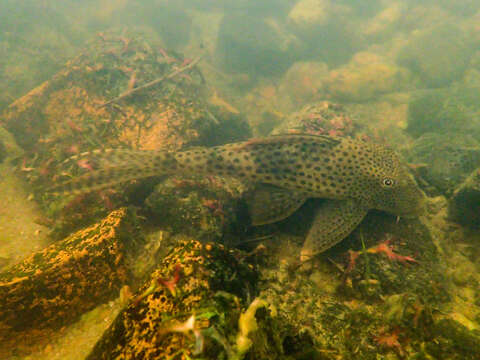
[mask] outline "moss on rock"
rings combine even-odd
[[[256,354],[263,354],[261,359],[278,358],[281,350],[279,341],[275,341],[276,335],[268,325],[271,311],[261,312],[259,306],[254,309],[249,308],[247,299],[257,281],[256,269],[243,261],[243,256],[237,251],[229,250],[221,245],[210,243],[203,244],[197,241],[183,238],[162,261],[151,277],[152,281],[145,284],[131,303],[117,318],[94,348],[88,359],[156,359],[160,357],[186,359],[196,356],[212,359],[226,358],[233,359],[254,359]],[[251,343],[243,354],[237,339],[244,334]]]
[[[134,214],[123,208],[113,212],[103,220],[92,226],[76,232],[65,239],[31,255],[19,263],[5,269],[0,275],[0,297],[2,305],[0,312],[0,339],[2,343],[2,351],[14,353],[31,342],[47,338],[50,330],[58,329],[75,321],[78,316],[100,304],[116,297],[120,288],[132,279],[129,260],[142,240],[137,228]]]

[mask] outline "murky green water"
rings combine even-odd
[[[480,359],[480,271],[478,261],[480,243],[480,1],[313,0],[185,0],[19,1],[5,0],[0,4],[0,317],[0,359]],[[407,185],[411,211],[404,211]]]

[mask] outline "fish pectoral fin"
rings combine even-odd
[[[258,184],[255,188],[246,198],[252,223],[255,226],[268,224],[285,219],[298,209],[306,201],[307,197],[303,193],[285,189],[266,184]]]
[[[330,248],[348,236],[363,219],[369,210],[357,200],[347,200],[326,200],[317,208],[312,225],[308,233],[301,252],[301,261],[305,261],[318,254]]]

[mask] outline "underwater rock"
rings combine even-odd
[[[462,225],[477,229],[480,228],[480,168],[478,168],[455,190],[449,204],[449,215],[453,220]],[[480,158],[480,150],[476,158]]]
[[[449,319],[444,319],[437,322],[432,327],[432,334],[436,341],[428,342],[425,345],[425,350],[435,358],[442,359],[474,360],[478,359],[480,352],[480,330],[471,330],[455,320]]]
[[[175,233],[182,233],[199,239],[212,241],[227,236],[231,236],[234,231],[242,227],[239,220],[241,204],[240,199],[244,190],[242,185],[232,180],[229,181],[213,176],[209,178],[200,178],[184,179],[170,178],[158,184],[145,201],[146,209],[150,212],[152,221],[170,229]]]
[[[260,76],[270,76],[282,74],[293,62],[295,58],[294,54],[297,46],[297,40],[293,35],[284,30],[277,20],[250,16],[229,14],[224,16],[219,29],[216,51],[217,56],[224,69],[230,72],[245,73],[255,77]]]
[[[449,103],[447,106],[448,91],[444,90],[434,90],[413,95],[408,107],[408,120],[407,132],[413,136],[418,137],[426,133],[444,131],[458,132],[464,124],[465,120],[463,113],[459,111],[458,107]]]
[[[413,136],[418,137],[425,133],[432,132],[453,135],[457,134],[472,135],[480,139],[480,95],[478,91],[478,84],[463,86],[465,85],[461,85],[447,89],[431,90],[425,91],[413,92],[408,107],[408,123],[407,132]]]
[[[399,64],[408,68],[418,77],[420,78],[425,87],[440,87],[449,85],[451,82],[461,78],[468,65],[471,57],[478,46],[467,32],[456,25],[444,23],[435,27],[424,30],[419,30],[409,41],[399,53],[398,58]]]
[[[384,9],[378,12],[374,17],[367,21],[363,27],[363,33],[369,37],[377,40],[381,39],[386,40],[393,37],[393,34],[398,30],[397,26],[399,21],[403,20],[406,15],[407,5],[400,2],[394,2],[387,4]]]
[[[234,107],[216,95],[216,90],[214,94],[208,99],[209,109],[208,113],[210,117],[218,121],[203,122],[205,123],[196,125],[199,127],[199,134],[198,139],[193,143],[196,145],[214,146],[237,141],[246,140],[252,136],[252,131],[246,117]]]
[[[254,88],[247,93],[242,100],[244,104],[243,108],[246,113],[248,113],[249,122],[253,129],[256,135],[268,135],[272,129],[280,123],[285,118],[285,114],[291,112],[291,102],[290,97],[285,89],[278,87],[275,82],[266,80],[267,81],[262,81]]]
[[[328,73],[328,68],[326,64],[321,62],[295,62],[288,70],[285,74],[282,82],[279,87],[281,92],[290,97],[295,105],[301,105],[313,101],[322,88],[325,79]]]
[[[257,299],[248,305],[248,297],[256,283],[257,276],[255,268],[244,261],[244,257],[239,251],[227,250],[224,246],[214,243],[201,243],[195,240],[183,239],[162,261],[151,277],[151,282],[146,283],[128,305],[118,316],[96,345],[87,359],[153,359],[175,357],[187,359],[197,355],[207,359],[278,359],[282,354],[281,343],[278,339],[273,327],[272,311],[264,301]]]
[[[36,191],[36,196],[43,207],[49,210],[48,216],[57,218],[59,208],[63,207],[64,211],[80,209],[70,219],[86,214],[95,215],[102,206],[99,195],[94,201],[75,199],[79,206],[64,206],[63,200],[45,195],[45,187],[51,187],[61,174],[68,177],[89,165],[72,161],[64,162],[65,159],[83,152],[104,148],[129,147],[139,149],[160,149],[175,150],[188,145],[215,145],[221,142],[240,140],[251,134],[247,123],[241,114],[225,114],[209,103],[203,76],[195,65],[199,58],[189,59],[179,54],[165,50],[148,35],[135,31],[118,34],[113,31],[99,33],[87,45],[84,51],[65,65],[56,75],[13,103],[4,113],[0,121],[26,151],[22,166],[30,170],[21,172]],[[120,203],[108,195],[106,201],[116,206]],[[160,80],[155,86],[139,89],[155,80]],[[133,91],[130,96],[122,97],[125,92]],[[75,222],[81,226],[85,219]]]
[[[340,104],[327,101],[323,101],[304,106],[301,110],[290,115],[277,127],[272,132],[272,134],[282,134],[294,132],[321,135],[354,137],[359,129],[358,126],[345,108]]]
[[[288,15],[288,19],[292,21],[296,25],[302,27],[308,27],[313,26],[324,25],[328,21],[331,9],[331,5],[329,0],[299,0],[295,5],[290,11]]]
[[[292,32],[299,41],[299,47],[296,52],[295,60],[314,61],[324,62],[331,66],[337,66],[347,62],[352,56],[356,52],[362,48],[363,40],[350,11],[349,6],[345,6],[329,0],[302,0],[297,2],[290,11],[287,18],[287,23]]]
[[[391,295],[406,292],[416,296],[429,303],[446,303],[450,298],[445,273],[445,264],[441,261],[441,256],[434,242],[431,227],[420,218],[412,219],[398,219],[373,211],[368,214],[366,219],[352,235],[344,245],[342,249],[348,249],[346,275],[351,280],[339,288],[339,292],[345,292],[352,296],[367,299],[377,299],[381,295]],[[365,280],[373,280],[378,281],[378,285],[373,293],[365,290]]]
[[[49,333],[73,322],[82,314],[100,304],[116,297],[121,287],[132,280],[129,260],[141,241],[136,225],[135,216],[124,208],[112,212],[108,217],[96,224],[75,233],[65,239],[31,255],[19,263],[7,268],[0,273],[0,341],[4,352],[16,352],[36,339],[47,339]]]
[[[480,143],[470,136],[448,135],[444,135],[433,133],[427,133],[415,140],[407,154],[408,161],[413,164],[416,169],[418,176],[434,189],[426,188],[425,190],[434,194],[439,192],[445,195],[451,195],[474,170],[480,166]],[[420,183],[422,186],[426,183]]]
[[[135,33],[128,33],[121,36],[114,33],[99,33],[79,56],[67,63],[65,67],[51,79],[13,103],[5,113],[2,120],[15,137],[21,146],[28,150],[40,148],[40,156],[46,150],[57,157],[68,156],[97,146],[117,146],[122,143],[147,149],[158,146],[177,147],[197,139],[199,130],[195,124],[213,121],[207,113],[199,93],[203,79],[198,70],[185,71],[172,82],[166,82],[110,103],[119,95],[173,72],[175,68],[187,66],[190,60],[174,53],[169,53],[145,42]]]
[[[391,63],[380,56],[372,53],[364,52],[358,52],[347,65],[331,70],[328,76],[325,80],[323,94],[335,99],[344,101],[359,102],[370,100],[375,98],[383,94],[402,90],[408,84],[409,78],[409,74],[407,70]]]

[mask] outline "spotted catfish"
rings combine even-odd
[[[302,259],[306,259],[331,247],[346,237],[362,220],[370,209],[376,209],[402,216],[419,214],[423,207],[423,195],[406,167],[392,150],[379,144],[342,138],[296,134],[274,136],[208,148],[197,148],[176,152],[125,150],[96,151],[82,154],[71,159],[80,164],[88,163],[88,172],[60,185],[54,191],[80,193],[107,187],[129,180],[156,175],[182,175],[214,174],[227,177],[234,177],[255,187],[248,201],[253,225],[269,224],[284,219],[293,213],[309,198],[326,198],[316,211],[314,221],[305,241],[301,255]]]

